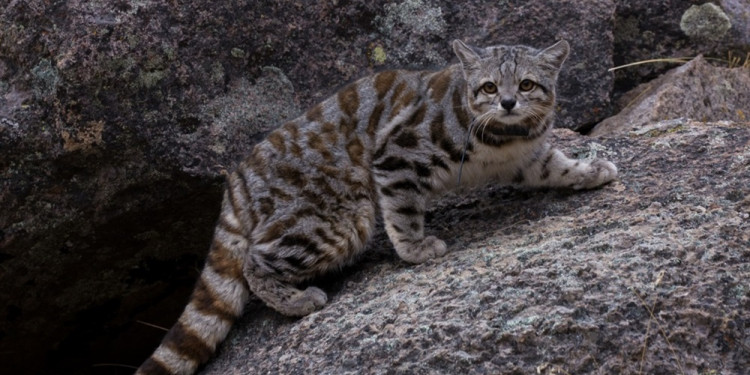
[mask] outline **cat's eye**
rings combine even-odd
[[[497,91],[497,87],[494,83],[490,82],[487,82],[482,85],[482,89],[485,93],[490,94],[495,94]]]
[[[533,90],[536,86],[536,83],[528,79],[523,79],[519,85],[519,89],[522,91],[529,91]]]

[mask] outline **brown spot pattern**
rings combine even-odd
[[[401,97],[394,105],[389,116],[389,121],[397,116],[401,110],[409,106],[415,100],[417,96],[416,92],[412,90],[407,90]]]
[[[397,72],[393,71],[389,71],[380,73],[375,76],[374,83],[375,90],[379,101],[383,99],[391,87],[397,76]]]
[[[173,351],[187,357],[194,359],[200,363],[204,363],[212,356],[213,349],[186,326],[178,321],[170,330],[164,338],[164,344]]]
[[[458,88],[453,91],[452,102],[452,108],[457,119],[459,123],[463,128],[468,129],[471,120],[469,115],[463,106],[461,95]]]
[[[422,123],[424,120],[425,115],[427,110],[427,106],[426,103],[422,103],[420,106],[414,114],[410,119],[407,125],[409,125],[413,127],[415,127]]]
[[[394,143],[399,146],[405,148],[413,148],[418,146],[418,139],[415,133],[411,131],[404,130],[395,138]]]
[[[283,201],[290,201],[294,199],[291,195],[287,193],[283,190],[277,187],[269,187],[269,192],[275,197]]]
[[[355,116],[356,112],[359,107],[359,96],[357,91],[357,87],[356,83],[352,83],[347,86],[338,92],[337,98],[338,102],[340,108],[346,116],[352,118]]]
[[[174,375],[166,366],[159,361],[150,356],[142,365],[139,370],[146,374],[153,375]]]
[[[338,134],[336,130],[334,123],[326,122],[322,124],[321,128],[321,132],[326,139],[326,141],[330,144],[335,144],[338,140]]]
[[[241,260],[235,258],[230,249],[226,247],[223,243],[215,239],[212,244],[207,260],[207,265],[209,266],[218,273],[227,277],[239,280],[243,280],[242,264]]]
[[[283,164],[277,167],[279,177],[288,183],[299,188],[305,187],[306,183],[306,179],[301,171],[289,165]]]
[[[268,135],[267,139],[271,144],[274,148],[283,154],[286,153],[286,148],[285,141],[283,137],[279,132],[275,131]]]
[[[201,313],[205,315],[211,315],[227,322],[232,322],[236,317],[231,307],[212,291],[203,278],[199,278],[192,295],[191,302],[196,309]]]
[[[428,83],[428,87],[431,91],[430,93],[431,99],[435,102],[439,102],[442,100],[451,84],[451,74],[450,70],[446,69],[432,76]]]
[[[285,231],[293,226],[297,223],[297,218],[295,215],[284,220],[279,220],[273,223],[266,228],[264,233],[262,237],[256,241],[261,244],[270,242],[275,240],[279,238],[283,235]]]
[[[347,152],[354,165],[360,166],[364,166],[363,158],[364,152],[364,146],[360,140],[360,139],[356,137],[350,141],[347,145]]]
[[[292,140],[296,142],[296,141],[299,137],[299,130],[297,124],[293,123],[294,122],[290,122],[285,124],[280,128],[282,129],[289,133],[290,136]]]
[[[296,143],[292,143],[289,148],[290,148],[291,152],[295,157],[300,158],[302,157],[303,151],[301,147]]]
[[[275,210],[275,206],[274,201],[270,198],[266,197],[258,198],[258,202],[260,207],[260,212],[267,217],[272,215],[273,214]]]
[[[402,82],[398,83],[394,89],[393,93],[390,100],[392,105],[395,104],[406,87],[406,83],[402,81]]]
[[[305,134],[308,138],[308,146],[312,149],[316,151],[324,158],[327,163],[333,161],[333,156],[327,146],[319,135],[313,132],[309,132]]]
[[[385,107],[384,103],[379,102],[374,108],[368,119],[368,125],[366,131],[369,136],[372,137],[375,135],[377,129]]]
[[[323,119],[322,108],[322,104],[319,103],[313,107],[306,113],[306,117],[307,121],[312,122],[321,122]]]

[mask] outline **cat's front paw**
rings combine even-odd
[[[433,236],[428,236],[420,242],[414,243],[402,243],[396,246],[397,253],[402,260],[412,263],[421,263],[433,258],[439,257],[445,255],[447,252],[447,246],[445,242]]]
[[[617,167],[612,162],[602,159],[596,159],[589,165],[590,171],[586,173],[585,177],[580,183],[573,186],[574,189],[587,189],[594,188],[612,181],[617,178],[618,171]]]

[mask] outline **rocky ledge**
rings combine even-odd
[[[443,258],[414,266],[398,260],[383,234],[373,242],[370,253],[355,267],[318,283],[329,293],[329,303],[321,310],[299,320],[284,318],[255,300],[204,374],[288,373],[345,374],[425,374],[429,373],[472,374],[635,374],[740,374],[750,368],[750,201],[750,123],[673,121],[615,137],[587,138],[566,130],[556,130],[557,143],[575,157],[607,157],[621,168],[620,180],[598,190],[577,192],[544,190],[532,191],[490,187],[442,201],[431,211],[428,228],[449,242],[453,251]]]

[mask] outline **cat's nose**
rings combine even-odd
[[[503,108],[510,112],[515,106],[516,104],[516,100],[514,99],[502,99],[500,103]]]

